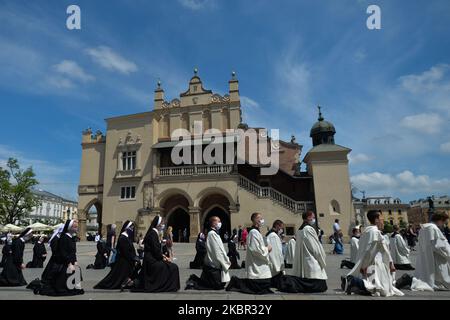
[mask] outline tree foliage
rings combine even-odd
[[[0,167],[0,223],[5,224],[9,223],[14,224],[16,221],[24,219],[32,209],[40,205],[40,201],[32,192],[32,188],[38,185],[38,181],[32,168],[30,167],[24,170],[21,169],[17,159],[11,158],[7,161],[6,168]]]

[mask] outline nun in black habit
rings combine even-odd
[[[43,236],[39,238],[39,240],[34,244],[33,251],[33,256],[32,261],[27,264],[27,268],[43,268],[44,261],[46,260],[47,254],[47,253],[44,242],[44,238]]]
[[[97,249],[97,254],[96,252],[94,264],[87,265],[87,269],[105,269],[108,263],[108,255],[109,251],[104,240],[99,240],[96,245]]]
[[[59,239],[56,237],[51,241],[53,262],[51,267],[48,271],[41,288],[35,288],[33,293],[48,296],[71,296],[84,294],[84,291],[81,287],[81,283],[82,279],[81,274],[81,270],[77,262],[76,249],[76,242],[75,235],[78,230],[78,220],[67,220],[61,233]]]
[[[171,262],[170,257],[162,254],[162,249],[159,234],[164,228],[161,216],[156,216],[152,222],[150,227],[144,239],[144,253],[143,266],[140,272],[138,279],[136,279],[134,286],[130,288],[132,292],[177,292],[180,288],[180,283],[179,270],[177,265]]]
[[[130,221],[126,221],[123,225],[118,239],[116,248],[117,252],[116,257],[116,261],[107,276],[96,285],[93,289],[121,289],[127,286],[131,285],[133,279],[137,276],[137,272],[139,265],[139,259],[136,253],[136,251],[133,245],[134,233],[134,224]]]
[[[23,258],[25,243],[32,238],[32,228],[26,228],[16,239],[12,240],[11,249],[11,255],[7,256],[3,270],[0,276],[0,287],[10,287],[23,286],[28,285],[23,276],[22,270],[25,269],[25,265],[23,262]]]
[[[190,262],[190,269],[202,269],[207,252],[206,245],[206,237],[204,232],[200,232],[197,238],[196,243],[196,254],[194,260],[195,261]]]
[[[12,234],[8,234],[5,239],[5,243],[2,249],[2,258],[0,264],[0,268],[2,268],[5,266],[6,258],[12,254]]]

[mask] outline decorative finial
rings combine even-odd
[[[161,81],[159,77],[157,82],[158,90],[161,86]]]
[[[322,106],[318,105],[319,115],[318,121],[323,121],[324,119],[322,115],[321,108],[321,107]]]
[[[234,71],[232,71],[232,75],[231,73],[232,77],[233,81],[236,77],[236,72]]]
[[[198,68],[196,68],[198,67],[194,68],[194,75],[197,75],[198,73]]]

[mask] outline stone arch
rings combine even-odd
[[[178,195],[182,195],[187,200],[189,205],[187,206],[193,206],[193,201],[190,195],[185,191],[181,189],[177,188],[172,188],[162,192],[156,199],[155,203],[155,207],[162,207],[167,200],[172,197]]]
[[[229,205],[234,207],[236,205],[235,201],[231,195],[227,190],[217,187],[210,187],[205,189],[198,193],[194,203],[195,208],[196,207],[200,207],[200,203],[207,197],[213,194],[219,194],[227,198],[229,202]]]
[[[189,201],[184,195],[180,194],[172,194],[172,195],[164,199],[164,202],[161,202],[161,215],[165,218],[167,227],[172,227],[173,240],[176,242],[189,242],[189,239],[191,231],[191,218],[189,212]]]
[[[102,211],[103,205],[100,199],[96,198],[94,198],[87,203],[83,209],[82,212],[80,219],[84,221],[86,230],[84,231],[95,231],[89,229],[90,215],[89,211],[93,208],[97,209],[96,210],[96,218],[97,226],[96,231],[102,234],[103,229],[102,216]]]
[[[200,216],[200,225],[202,228],[206,228],[209,217],[213,216],[217,216],[221,219],[222,223],[222,227],[219,233],[223,239],[226,232],[230,235],[231,233],[231,217],[230,206],[231,204],[228,198],[224,195],[216,192],[217,193],[207,193],[203,196],[199,202]]]

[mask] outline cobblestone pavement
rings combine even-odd
[[[184,291],[185,283],[191,273],[200,274],[202,270],[189,270],[189,263],[195,255],[195,244],[175,244],[174,251],[176,258],[175,262],[180,267],[181,289],[178,293],[157,294],[121,292],[115,291],[94,290],[93,286],[109,272],[109,268],[102,270],[86,270],[86,266],[94,261],[96,249],[94,242],[82,242],[77,244],[78,259],[83,271],[83,287],[86,293],[81,296],[62,298],[72,300],[188,300],[312,300],[332,299],[337,300],[396,299],[450,299],[450,292],[413,292],[405,289],[405,297],[386,298],[357,296],[353,295],[349,296],[343,294],[340,288],[340,276],[349,270],[339,268],[342,258],[348,258],[349,249],[346,245],[344,255],[330,255],[331,245],[325,245],[327,256],[328,291],[320,294],[286,294],[277,292],[270,295],[251,295],[222,291]],[[43,300],[62,299],[35,295],[24,287],[14,288],[0,288],[0,300]],[[43,269],[25,269],[24,273],[25,279],[29,282],[41,275]],[[32,251],[31,245],[27,245],[24,258],[25,262],[31,261]],[[242,277],[246,276],[244,270],[231,270],[232,275]],[[400,277],[404,273],[398,270],[396,277]],[[415,260],[415,251],[411,258],[414,266]],[[245,251],[240,251],[241,257],[245,257]]]

